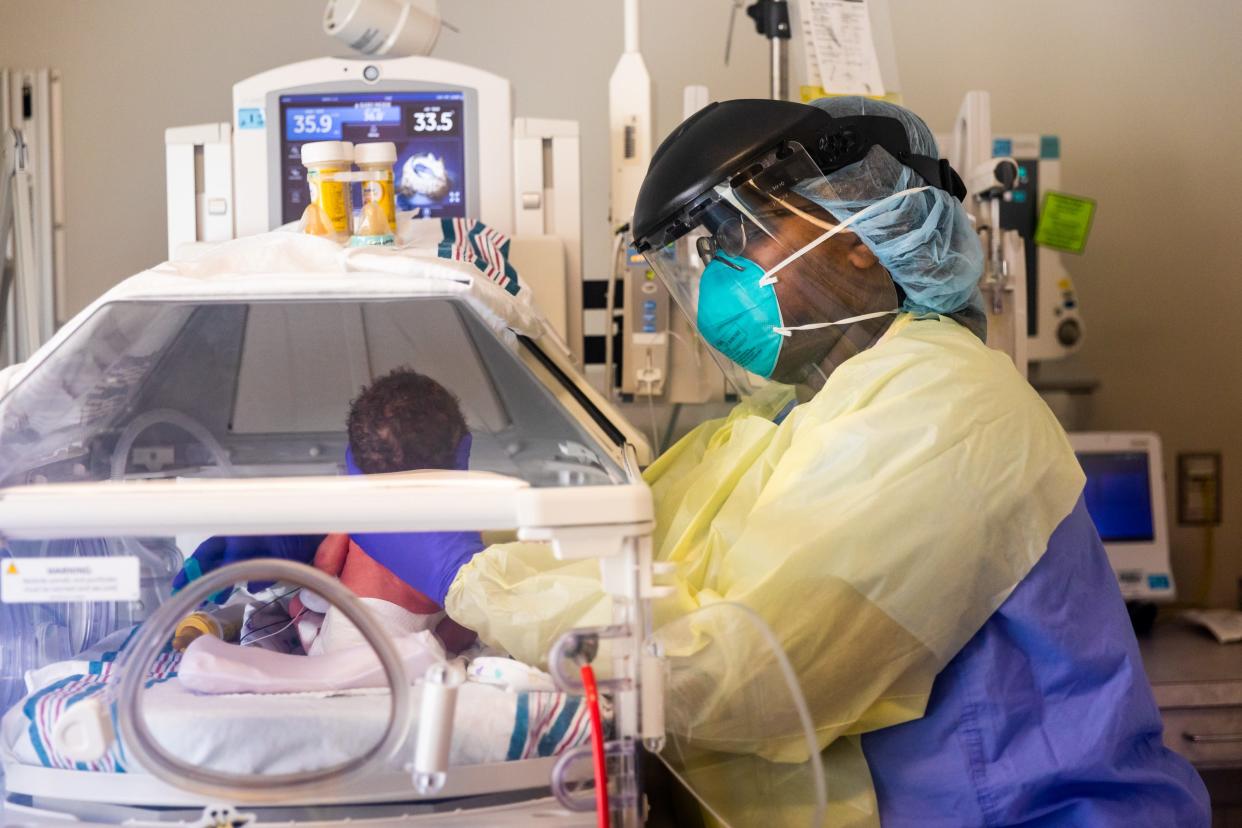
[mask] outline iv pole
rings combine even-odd
[[[758,33],[768,38],[770,46],[770,97],[775,100],[789,100],[789,51],[787,41],[791,39],[790,15],[787,0],[757,0],[746,8],[746,13],[754,22]],[[735,15],[741,4],[741,0],[734,0],[726,37],[725,66],[729,64]]]
[[[0,341],[8,341],[10,361],[16,363],[28,358],[40,346],[38,273],[35,264],[32,212],[32,179],[28,164],[28,152],[22,133],[16,129],[4,130],[0,151],[0,249],[3,253],[3,272],[0,281]],[[13,240],[13,257],[9,259],[7,254],[10,232]]]
[[[787,42],[791,37],[790,15],[787,0],[758,0],[745,10],[755,23],[757,32],[769,39],[771,76],[770,93],[772,100],[787,100],[789,96],[789,51]]]

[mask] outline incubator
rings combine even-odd
[[[560,555],[614,557],[634,567],[610,616],[638,641],[644,622],[638,588],[650,522],[650,496],[635,475],[645,448],[594,394],[576,381],[520,293],[489,282],[472,264],[409,255],[342,260],[340,247],[286,232],[233,243],[194,262],[171,263],[123,282],[67,325],[41,352],[0,379],[0,526],[5,536],[0,675],[6,820],[27,818],[28,810],[103,820],[194,820],[206,804],[316,806],[315,817],[414,814],[444,809],[410,801],[457,802],[469,796],[474,806],[543,799],[538,807],[571,814],[547,798],[556,756],[586,743],[581,699],[551,684],[519,693],[504,684],[464,679],[454,691],[457,710],[427,710],[444,718],[431,772],[445,775],[421,794],[410,766],[416,741],[424,676],[402,673],[426,664],[419,658],[378,648],[381,687],[283,694],[195,693],[180,680],[181,655],[164,646],[183,610],[168,614],[171,599],[194,609],[208,596],[195,594],[209,577],[222,574],[237,596],[266,596],[323,573],[281,561],[266,595],[243,563],[240,573],[212,573],[171,597],[172,580],[207,536],[449,529],[546,540]],[[363,385],[401,365],[436,379],[458,398],[472,437],[468,472],[416,472],[397,476],[343,477],[348,404]],[[614,697],[609,712],[613,735],[637,737],[635,703]],[[186,765],[206,775],[186,791]],[[138,698],[125,700],[122,684],[129,674]],[[348,616],[359,613],[349,594],[339,603]],[[354,619],[369,641],[377,623]],[[331,598],[331,586],[319,583],[314,592]]]
[[[588,661],[598,673],[602,750],[613,824],[638,824],[643,813],[638,766],[661,750],[675,770],[705,756],[690,735],[695,687],[756,658],[756,649],[719,641],[711,661],[669,663],[648,611],[666,567],[651,561],[652,501],[638,469],[650,459],[644,441],[578,375],[510,267],[488,267],[444,246],[352,249],[293,232],[275,232],[223,244],[126,279],[75,318],[29,361],[0,374],[0,746],[5,823],[38,824],[68,816],[89,824],[226,825],[377,820],[376,824],[596,824],[590,713],[577,672]],[[252,558],[201,566],[208,537],[313,536],[408,532],[476,533],[483,543],[530,541],[600,581],[610,599],[563,634],[541,664],[520,664],[476,641],[456,652],[428,628],[397,627],[314,562]],[[430,377],[456,396],[470,433],[466,470],[346,475],[347,412],[363,386],[401,366]],[[780,648],[765,648],[774,666],[744,699],[801,726],[799,695],[786,681]],[[315,602],[335,607],[355,636],[325,656],[300,651]],[[171,645],[175,628],[190,615],[242,606],[241,632],[201,634],[180,652]],[[772,721],[763,711],[738,711],[751,729]],[[667,681],[685,709],[663,709]]]

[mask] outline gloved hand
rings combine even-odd
[[[449,588],[458,572],[484,546],[479,532],[419,532],[415,533],[363,533],[351,535],[352,540],[369,556],[404,582],[442,607]]]
[[[458,572],[484,546],[479,532],[418,532],[414,533],[371,533],[351,534],[351,538],[366,554],[391,572],[398,578],[442,607],[449,588]],[[473,436],[467,432],[455,450],[454,469],[467,471]],[[346,450],[345,465],[350,476],[365,474],[354,461],[352,450]]]
[[[231,563],[258,558],[276,558],[311,564],[317,550],[325,535],[283,535],[279,536],[219,536],[210,538],[199,545],[175,577],[172,585],[174,594],[204,574]],[[212,596],[209,600],[215,603],[224,603],[232,589],[230,589]],[[250,582],[249,587],[252,592],[259,591],[269,586],[273,582]]]

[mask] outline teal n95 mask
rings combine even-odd
[[[927,188],[919,187],[897,193],[856,213],[843,222],[832,224],[787,201],[785,207],[793,214],[824,231],[766,270],[746,256],[729,252],[746,250],[745,226],[760,226],[751,218],[747,223],[737,219],[724,221],[718,234],[699,237],[698,254],[708,260],[699,279],[695,319],[699,332],[709,344],[727,358],[759,377],[770,378],[777,367],[783,343],[796,332],[846,325],[897,313],[896,308],[794,326],[785,325],[775,287],[782,272],[825,242],[888,201],[915,193]]]

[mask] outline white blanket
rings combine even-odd
[[[366,642],[334,652],[317,655],[295,655],[223,642],[213,636],[202,636],[192,642],[180,660],[177,681],[189,691],[203,694],[256,693],[268,694],[313,691],[330,692],[366,688],[384,688],[388,683],[379,659]],[[445,661],[444,649],[430,630],[397,636],[393,640],[409,679],[418,680],[432,665]]]

